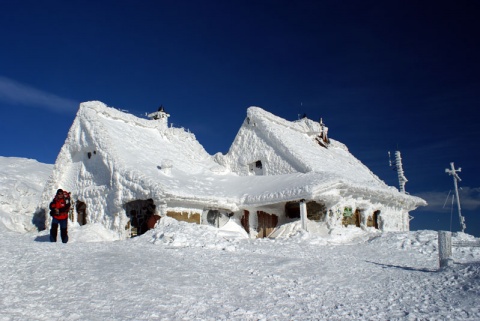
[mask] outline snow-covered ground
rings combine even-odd
[[[16,228],[25,224],[24,214],[34,211],[33,201],[25,201],[21,211],[14,205],[22,201],[20,194],[39,200],[42,192],[41,184],[24,183],[48,175],[52,168],[26,159],[22,167],[36,169],[24,177],[9,174],[9,170],[3,170],[0,182],[4,186],[22,186],[24,193],[11,192],[6,188],[0,190],[0,212],[3,218],[0,222],[0,281],[2,292],[0,298],[0,321],[9,320],[480,320],[480,248],[469,247],[453,248],[454,265],[444,270],[438,270],[437,231],[400,232],[394,233],[367,232],[357,228],[338,229],[326,236],[319,233],[300,231],[298,222],[287,225],[278,239],[247,239],[235,221],[228,222],[222,229],[176,221],[168,217],[162,218],[154,229],[139,237],[118,241],[118,235],[99,224],[71,225],[68,244],[48,242],[48,231],[37,232]],[[0,165],[18,169],[12,165],[22,159],[0,158]],[[472,236],[460,233],[454,236],[454,241],[475,240]]]
[[[480,320],[480,250],[476,248],[465,248],[454,250],[455,266],[439,272],[436,233],[431,231],[388,233],[372,236],[357,232],[357,238],[334,238],[329,242],[305,233],[281,239],[227,239],[228,235],[211,227],[195,225],[165,218],[156,229],[136,238],[124,241],[107,241],[111,236],[99,226],[84,226],[72,230],[69,244],[49,243],[45,232],[20,234],[0,228],[0,282],[2,289],[0,304],[0,320],[449,320]]]
[[[4,157],[0,156],[0,225],[5,225],[8,229],[21,232],[33,230],[32,217],[34,212],[40,201],[44,186],[47,180],[52,173],[53,165],[40,163],[35,160],[15,157]]]

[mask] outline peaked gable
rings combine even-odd
[[[322,130],[320,123],[304,118],[295,122],[288,121],[272,114],[258,107],[250,107],[247,111],[247,117],[224,160],[233,170],[241,175],[248,175],[248,164],[258,159],[264,162],[266,168],[264,172],[268,175],[284,174],[297,172],[304,173],[312,172],[323,173],[336,177],[340,180],[354,184],[367,184],[379,188],[387,188],[389,187],[349,152],[345,145],[330,138],[330,144],[327,148],[319,144],[317,139]]]

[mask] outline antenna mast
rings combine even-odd
[[[391,167],[395,166],[394,170],[398,171],[397,172],[399,184],[399,190],[400,192],[405,194],[406,193],[405,189],[405,185],[408,181],[404,174],[401,155],[400,151],[396,150],[398,151],[395,151],[395,160],[392,165],[392,161],[390,159],[390,152],[388,152],[389,156],[389,163]]]
[[[461,214],[461,208],[460,203],[458,190],[458,186],[457,182],[461,180],[457,173],[457,172],[461,172],[461,168],[455,169],[453,161],[449,164],[451,165],[451,169],[445,169],[445,172],[452,176],[454,181],[455,192],[457,203],[459,217],[461,228],[462,226],[462,232],[464,232],[466,228],[465,219]]]

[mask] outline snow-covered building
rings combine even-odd
[[[328,231],[350,225],[388,231],[409,231],[409,212],[427,203],[422,199],[399,192],[396,188],[388,186],[352,155],[344,145],[328,137],[328,130],[323,123],[304,118],[292,123],[257,107],[248,107],[247,116],[227,154],[209,155],[191,132],[168,126],[168,115],[163,108],[149,115],[153,119],[142,119],[107,106],[100,102],[82,103],[54,166],[53,173],[46,185],[38,213],[47,213],[48,204],[59,187],[72,192],[71,221],[78,224],[101,223],[107,228],[118,232],[121,238],[143,233],[154,225],[158,218],[166,216],[198,224],[209,224],[219,227],[232,220],[241,224],[251,237],[263,237],[275,234],[276,229],[283,224],[298,221],[304,229],[318,228]],[[44,215],[47,224],[50,216]]]

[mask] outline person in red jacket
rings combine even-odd
[[[64,192],[62,189],[58,189],[55,197],[51,203],[49,207],[51,211],[52,221],[50,232],[50,242],[56,242],[57,236],[58,227],[60,224],[61,234],[61,238],[63,243],[68,243],[68,233],[67,229],[68,213],[70,209],[70,198],[68,192]]]

